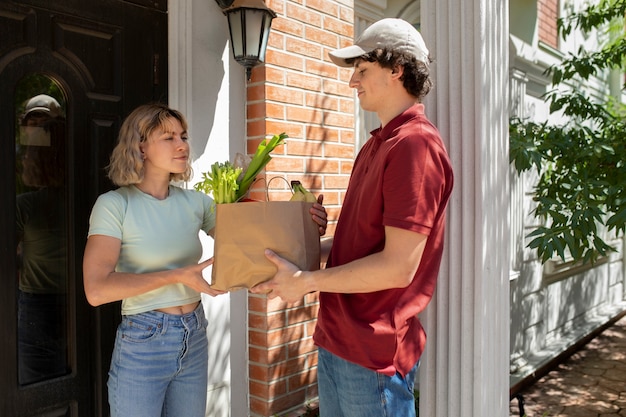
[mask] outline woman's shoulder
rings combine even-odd
[[[127,205],[129,197],[132,191],[129,186],[123,186],[109,191],[108,191],[98,196],[96,203],[96,205]]]
[[[170,185],[170,196],[178,196],[187,199],[195,200],[199,200],[211,202],[212,198],[206,194],[202,192],[192,189],[183,188],[179,186],[175,185]]]
[[[107,191],[100,195],[99,198],[109,199],[113,199],[128,198],[128,196],[131,192],[131,187],[129,186],[121,186],[121,187]]]

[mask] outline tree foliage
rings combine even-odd
[[[626,228],[626,115],[624,104],[608,95],[600,102],[584,92],[583,86],[594,77],[605,80],[610,70],[620,70],[623,77],[626,67],[626,41],[624,21],[626,10],[626,0],[602,0],[580,12],[558,21],[559,34],[565,39],[575,30],[608,35],[595,52],[582,47],[575,53],[571,53],[560,63],[548,69],[554,89],[545,94],[544,99],[549,105],[551,113],[559,112],[568,118],[567,124],[536,123],[528,120],[512,119],[510,126],[510,159],[519,173],[536,167],[539,177],[534,192],[536,203],[535,216],[545,220],[544,224],[531,232],[529,247],[536,249],[543,263],[557,254],[564,261],[570,254],[573,259],[592,262],[614,250],[605,240],[605,230],[610,235],[622,234]]]

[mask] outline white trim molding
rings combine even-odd
[[[440,130],[448,148],[455,172],[455,186],[448,210],[447,243],[436,294],[423,317],[428,337],[420,378],[420,415],[430,417],[488,416],[499,417],[509,416],[509,278],[510,262],[508,213],[509,200],[508,126],[509,122],[508,79],[508,1],[470,0],[455,2],[442,2],[435,0],[422,0],[421,31],[435,61],[432,65],[436,87],[426,99],[426,111]]]

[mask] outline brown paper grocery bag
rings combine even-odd
[[[265,202],[244,202],[225,204],[217,204],[214,251],[214,263],[212,269],[212,287],[220,290],[229,291],[244,288],[249,288],[274,276],[277,268],[263,255],[266,248],[271,249],[303,270],[316,270],[320,268],[320,238],[317,224],[313,220],[309,211],[313,204],[299,201],[269,201]]]

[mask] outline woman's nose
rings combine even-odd
[[[176,139],[176,143],[177,147],[182,148],[184,148],[188,146],[188,143],[186,139],[185,141],[182,137],[178,136]]]

